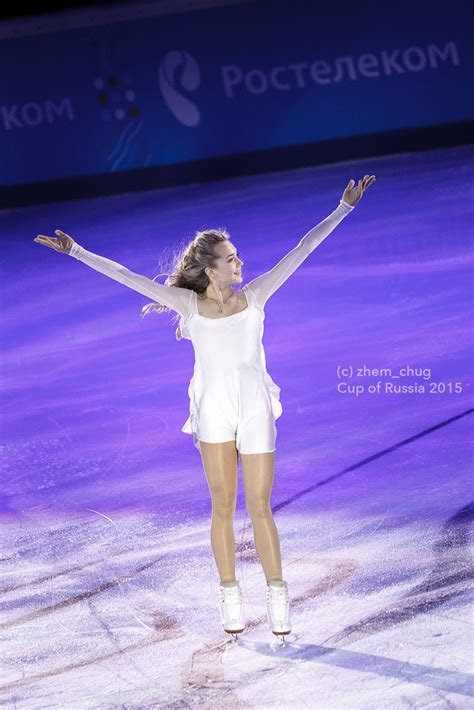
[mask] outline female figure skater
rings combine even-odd
[[[181,431],[190,434],[200,453],[212,500],[211,544],[220,579],[219,594],[219,609],[224,630],[234,636],[244,629],[244,610],[240,586],[235,576],[235,544],[233,526],[237,489],[237,463],[240,456],[244,480],[246,507],[252,522],[255,546],[267,580],[266,600],[270,630],[281,639],[291,631],[287,582],[283,580],[279,537],[271,511],[270,500],[274,478],[276,430],[275,421],[281,414],[280,390],[267,371],[262,341],[266,302],[309,255],[354,208],[364,192],[376,179],[367,175],[356,185],[351,178],[337,208],[303,237],[300,242],[269,271],[258,276],[237,291],[232,287],[242,282],[242,261],[227,232],[220,230],[199,231],[179,256],[174,273],[162,284],[130,271],[120,264],[86,250],[61,230],[56,230],[57,238],[38,235],[35,241],[80,260],[92,268],[157,301],[143,307],[142,316],[151,310],[174,310],[181,319],[176,336],[191,339],[195,353],[194,373],[189,385],[190,415]]]

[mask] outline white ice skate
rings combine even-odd
[[[245,626],[244,615],[244,606],[239,583],[237,580],[233,586],[224,586],[220,583],[219,592],[219,607],[220,615],[224,630],[232,635],[234,639],[237,639],[237,634],[243,631]]]
[[[267,584],[267,594],[266,598],[267,606],[268,619],[271,631],[283,642],[285,642],[285,635],[291,633],[291,627],[289,607],[289,599],[287,582],[274,583],[270,580]]]

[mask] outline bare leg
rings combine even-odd
[[[237,493],[237,458],[238,454],[234,440],[227,442],[214,444],[200,441],[201,455],[212,501],[211,536],[211,544],[221,582],[230,582],[235,581],[235,542],[233,524]]]
[[[280,544],[277,530],[270,507],[270,501],[274,478],[275,452],[255,454],[240,454],[245,488],[245,495],[247,510],[252,521],[253,527],[255,546],[264,570],[267,581],[282,581],[282,570]]]

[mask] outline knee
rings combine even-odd
[[[220,518],[227,519],[232,518],[235,512],[236,505],[236,501],[231,498],[220,498],[212,500],[212,514]]]
[[[254,501],[251,503],[247,503],[247,510],[251,520],[264,519],[272,518],[272,513],[271,508],[269,503],[261,501]]]

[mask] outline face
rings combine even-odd
[[[206,269],[207,273],[219,282],[222,287],[234,283],[240,283],[242,280],[242,272],[243,262],[240,258],[237,248],[228,239],[224,242],[220,242],[216,245],[215,250],[217,257],[215,261],[215,267]]]

